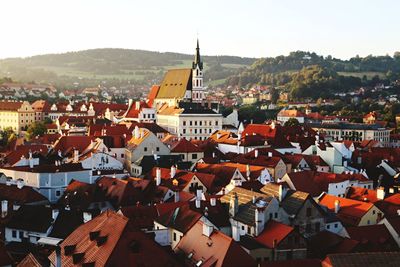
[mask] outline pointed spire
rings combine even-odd
[[[197,39],[197,44],[195,58],[193,64],[193,68],[194,70],[197,66],[198,65],[201,70],[203,69],[203,65],[201,61],[200,52],[199,43],[199,39]]]

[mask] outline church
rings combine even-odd
[[[197,39],[196,51],[194,60],[192,64],[192,68],[176,69],[168,70],[163,79],[160,85],[152,87],[149,97],[155,109],[158,110],[162,108],[162,106],[168,105],[169,107],[176,106],[182,101],[196,103],[203,103],[205,99],[205,90],[203,78],[203,63],[201,60],[199,42]]]
[[[191,139],[204,140],[208,138],[213,132],[222,128],[223,122],[223,116],[218,113],[218,103],[206,103],[206,96],[203,78],[204,73],[203,64],[200,54],[199,41],[197,40],[196,50],[193,62],[191,68],[181,69],[172,69],[167,71],[161,84],[152,87],[148,99],[148,103],[157,111],[156,118],[156,122],[162,127],[178,137],[184,137],[189,140]]]

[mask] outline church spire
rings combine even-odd
[[[203,63],[202,63],[200,55],[199,41],[197,38],[197,44],[195,58],[193,63],[193,67],[191,68],[195,69],[198,65],[201,71],[203,68]]]

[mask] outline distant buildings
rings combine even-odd
[[[35,121],[35,112],[31,105],[26,101],[22,102],[0,101],[0,129],[5,130],[3,129],[10,128],[17,133],[21,131],[26,130],[27,126],[28,126]]]

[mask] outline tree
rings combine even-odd
[[[31,139],[38,136],[42,136],[47,132],[47,128],[45,124],[46,123],[39,121],[41,122],[35,122],[30,125],[27,130],[27,136],[26,136],[29,141]]]
[[[272,87],[270,91],[271,95],[271,102],[274,104],[276,104],[279,98],[279,94],[278,90],[275,89],[277,88]]]
[[[300,124],[298,120],[295,118],[291,118],[289,119],[285,122],[284,126],[298,126]]]
[[[0,144],[1,146],[5,146],[9,144],[11,142],[17,138],[17,137],[14,132],[12,128],[11,127],[7,127],[9,128],[6,128],[2,131],[0,133]]]
[[[44,124],[52,124],[53,122],[50,118],[46,117],[44,120]]]

